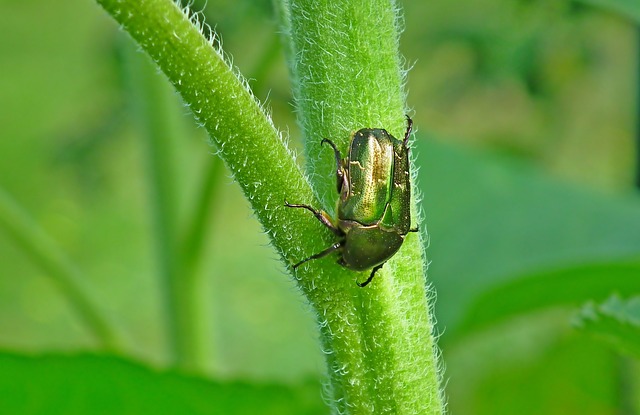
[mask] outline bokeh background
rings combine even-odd
[[[449,410],[455,414],[640,414],[640,375],[636,359],[589,332],[589,316],[625,303],[638,316],[633,297],[640,288],[640,201],[637,188],[640,10],[630,1],[611,1],[612,7],[567,0],[509,0],[417,1],[400,1],[404,14],[401,50],[411,68],[407,84],[409,105],[417,128],[416,161],[419,166],[422,205],[430,235],[430,281],[436,293],[435,307]],[[130,68],[136,66],[159,87],[171,129],[166,151],[171,157],[178,223],[185,226],[196,209],[215,152],[177,96],[114,22],[92,1],[0,0],[0,191],[51,238],[82,276],[84,285],[125,338],[124,357],[149,368],[172,369],[154,231],[153,195],[148,152],[135,108],[137,89]],[[320,385],[324,366],[313,318],[229,174],[222,169],[210,180],[216,191],[205,221],[204,255],[197,264],[199,354],[191,375],[206,384],[282,385],[304,391],[308,413],[324,413]],[[47,274],[0,226],[0,350],[0,413],[9,386],[40,389],[38,370],[55,370],[35,358],[44,353],[54,361],[101,348]],[[289,80],[270,0],[210,0],[193,4],[223,38],[223,47],[260,99],[268,101],[276,126],[289,134],[292,146],[300,146]],[[122,363],[107,361],[95,373]],[[46,387],[53,392],[60,385],[53,381]],[[256,401],[278,395],[264,392]],[[284,407],[298,398],[283,398]]]

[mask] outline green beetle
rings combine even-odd
[[[326,212],[303,204],[291,204],[285,201],[285,206],[292,208],[302,208],[311,211],[317,219],[334,233],[340,240],[324,250],[295,264],[294,269],[310,260],[321,258],[335,251],[340,251],[339,264],[351,270],[360,271],[373,268],[367,280],[357,285],[363,287],[370,283],[376,273],[400,248],[406,235],[417,230],[411,228],[410,200],[411,194],[408,141],[412,130],[412,119],[407,115],[407,127],[403,141],[395,138],[384,129],[361,129],[354,133],[351,140],[348,157],[343,159],[340,152],[331,140],[324,138],[320,144],[328,143],[334,150],[337,167],[337,189],[340,195],[337,208],[338,219],[335,224]]]

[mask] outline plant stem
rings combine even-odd
[[[110,351],[119,351],[121,347],[121,341],[115,328],[109,320],[106,313],[89,294],[88,290],[84,286],[85,278],[81,275],[68,258],[62,253],[58,247],[24,212],[9,195],[0,188],[0,226],[38,267],[42,269],[53,281],[72,307],[76,314],[80,318],[102,347]]]
[[[405,94],[403,90],[404,75],[398,50],[397,9],[389,0],[372,0],[365,2],[354,0],[290,0],[289,13],[278,13],[291,19],[284,24],[284,31],[289,31],[292,78],[298,80],[295,95],[305,139],[308,173],[326,206],[332,206],[337,197],[331,178],[335,170],[333,154],[319,147],[320,138],[330,137],[346,155],[351,133],[361,128],[384,128],[397,137],[402,137],[405,129]],[[311,297],[320,317],[323,342],[328,359],[333,390],[333,398],[337,413],[360,413],[437,414],[442,412],[436,354],[424,278],[426,266],[423,262],[421,239],[409,234],[401,251],[388,262],[369,287],[360,290],[353,283],[353,272],[349,278],[341,271],[325,287],[326,293]],[[338,278],[346,278],[349,284],[338,283]]]
[[[109,12],[155,61],[191,109],[198,122],[206,128],[221,157],[240,185],[275,247],[288,263],[292,263],[300,253],[331,241],[330,232],[318,233],[315,219],[303,217],[292,226],[291,213],[283,205],[286,198],[317,203],[310,186],[299,169],[294,157],[273,125],[242,79],[232,70],[220,52],[212,46],[212,40],[206,38],[188,16],[172,0],[96,0]]]
[[[195,200],[193,212],[189,217],[189,222],[186,228],[186,232],[182,240],[182,265],[188,278],[194,278],[203,255],[203,251],[206,234],[211,216],[211,211],[216,204],[220,180],[223,176],[225,172],[224,165],[218,157],[211,157],[205,169],[202,182],[197,194],[197,199]]]
[[[124,28],[153,59],[178,91],[197,119],[207,129],[220,156],[243,190],[268,234],[281,254],[291,263],[296,257],[297,250],[311,249],[314,245],[331,240],[329,232],[324,235],[308,237],[312,229],[317,229],[314,219],[303,218],[291,227],[291,212],[283,206],[285,198],[317,202],[309,185],[295,161],[294,157],[263,110],[247,88],[245,83],[230,67],[221,54],[172,0],[97,0]]]
[[[193,339],[193,350],[199,361],[204,355],[203,345],[204,337],[202,330],[204,323],[203,308],[201,302],[202,297],[199,293],[200,284],[200,267],[205,254],[205,245],[207,233],[210,228],[211,213],[215,206],[218,199],[221,179],[225,173],[225,166],[218,156],[209,158],[203,175],[203,179],[196,196],[194,207],[190,213],[184,234],[180,240],[180,263],[182,276],[185,280],[185,284],[189,289],[190,304],[184,304],[192,309],[190,316],[192,320],[190,323],[196,335]],[[215,341],[209,344],[209,354],[215,354],[211,348]]]

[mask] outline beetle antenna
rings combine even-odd
[[[333,142],[326,138],[321,141],[321,146],[326,142],[330,144],[334,151],[335,158],[336,164],[337,188],[338,193],[341,193],[344,183],[344,172],[341,165],[341,154]]]
[[[336,160],[337,165],[339,166],[342,157],[340,152],[337,148],[335,144],[330,140],[326,138],[325,138],[321,141],[321,145],[322,145],[326,142],[327,143],[333,148]]]

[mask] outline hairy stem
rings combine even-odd
[[[317,233],[314,218],[300,218],[292,224],[291,213],[284,206],[284,199],[301,200],[317,203],[310,186],[298,166],[293,155],[242,79],[232,70],[220,51],[213,46],[213,39],[205,37],[195,20],[170,0],[97,0],[122,26],[150,56],[164,73],[191,109],[198,122],[206,128],[218,153],[241,187],[274,245],[287,263],[293,263],[300,252],[306,252],[330,241],[330,235]],[[311,286],[313,281],[305,281],[302,285]]]
[[[291,59],[292,78],[298,80],[295,95],[305,139],[308,172],[325,206],[332,206],[337,196],[331,178],[335,168],[332,154],[319,146],[320,139],[327,137],[334,141],[345,155],[352,132],[362,128],[384,128],[397,137],[402,137],[405,129],[405,94],[403,89],[404,75],[398,50],[398,16],[392,1],[378,0],[363,2],[356,0],[289,0],[289,10],[280,13],[286,20],[283,26],[290,36],[289,54]],[[341,413],[363,414],[367,413],[432,414],[442,413],[436,355],[425,282],[425,269],[420,238],[410,234],[400,252],[389,261],[368,288],[362,289],[355,287],[353,274],[335,268],[332,280],[323,281],[319,288],[326,290],[324,294],[316,296],[314,304],[319,312],[324,345],[328,360],[336,410]],[[310,275],[302,270],[303,279]]]

